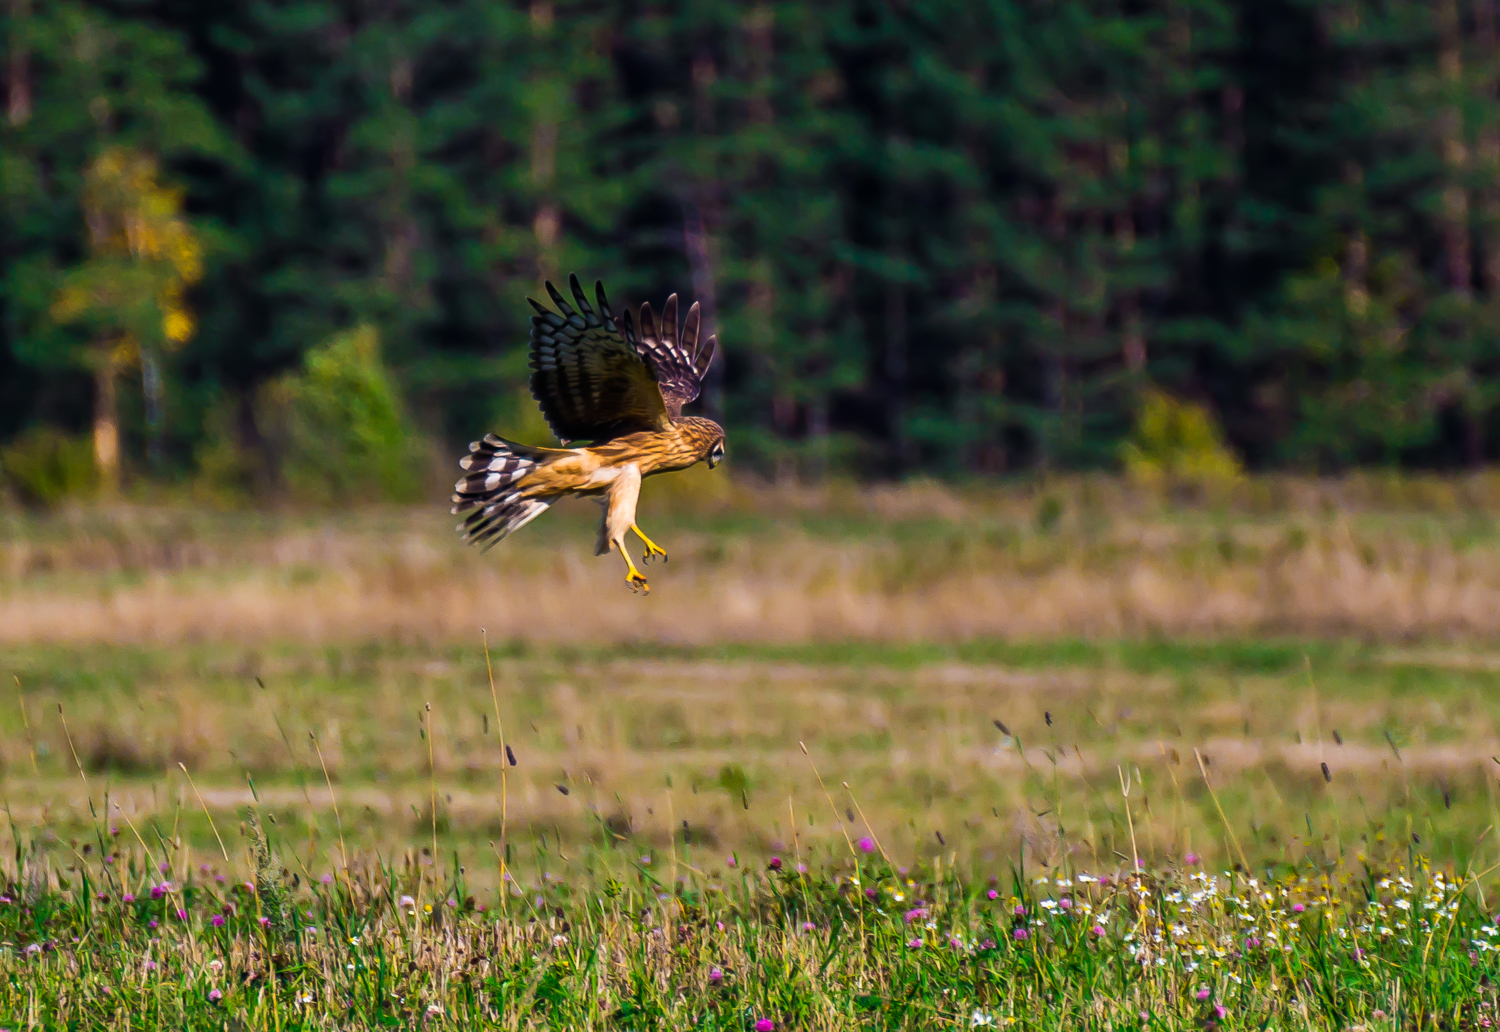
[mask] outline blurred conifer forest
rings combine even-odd
[[[1500,76],[1496,0],[824,0],[820,2],[462,0],[0,0],[0,470],[23,502],[147,482],[199,484],[228,498],[281,490],[333,497],[411,497],[413,472],[488,428],[542,442],[546,432],[525,392],[526,294],[572,271],[606,281],[616,309],[676,292],[702,302],[725,347],[701,408],[729,425],[733,461],[768,476],[957,476],[1159,464],[1185,448],[1184,468],[1470,467],[1500,456]]]

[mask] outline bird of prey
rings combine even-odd
[[[574,302],[571,306],[550,282],[545,284],[557,312],[528,297],[533,310],[530,338],[530,391],[563,448],[531,447],[488,434],[458,462],[466,474],[455,484],[453,515],[468,514],[458,528],[466,541],[489,547],[538,516],[562,496],[594,496],[604,506],[595,555],[617,548],[627,565],[627,583],[634,592],[649,593],[649,585],[632,560],[625,545],[625,533],[632,530],[644,544],[643,564],[667,554],[636,526],[636,506],[644,477],[685,469],[705,460],[712,470],[724,457],[724,429],[709,419],[681,415],[683,406],[697,398],[718,344],[714,335],[699,344],[700,308],[695,301],[679,327],[677,294],[666,299],[659,324],[648,302],[640,307],[639,333],[628,309],[617,324],[600,281],[595,286],[595,305],[591,306],[575,274],[568,279]],[[592,442],[586,447],[570,447],[578,441]]]

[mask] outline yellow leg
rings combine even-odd
[[[646,578],[637,569],[623,545],[623,541],[620,541],[620,553],[627,565],[627,584],[634,593],[649,594],[649,585]]]
[[[643,557],[643,562],[649,564],[658,554],[664,562],[668,561],[667,553],[644,534],[637,525],[632,524],[631,528],[634,532],[646,546],[646,551]]]

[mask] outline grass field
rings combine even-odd
[[[510,845],[563,868],[562,855],[606,833],[660,851],[684,825],[698,847],[762,857],[797,837],[818,848],[836,847],[856,802],[865,814],[851,826],[911,858],[959,854],[969,865],[1011,856],[1024,844],[1041,861],[1110,864],[1132,854],[1119,772],[1134,780],[1136,853],[1163,859],[1192,852],[1226,863],[1237,856],[1226,834],[1260,858],[1325,862],[1365,848],[1369,836],[1418,837],[1432,856],[1459,862],[1497,854],[1495,785],[1500,744],[1500,654],[1315,642],[1013,644],[566,648],[509,645],[493,650],[494,697],[480,647],[377,646],[265,649],[15,646],[0,654],[24,690],[0,717],[8,805],[18,823],[87,826],[89,795],[190,840],[199,853],[213,845],[202,805],[228,819],[251,799],[248,776],[286,834],[300,833],[323,865],[336,838],[332,803],[342,802],[345,843],[372,849],[428,839],[435,823],[444,847],[484,850],[500,836],[500,770],[506,768]],[[1207,792],[1204,773],[1236,820],[1226,830]],[[507,766],[496,729],[504,729],[517,766]],[[833,786],[832,810],[817,779]]]
[[[1233,494],[1197,505],[1181,506],[1106,479],[957,492],[928,484],[878,489],[752,490],[701,469],[650,485],[643,498],[641,525],[671,553],[671,562],[648,569],[654,589],[647,605],[627,591],[619,557],[592,557],[597,509],[586,502],[560,506],[483,558],[461,544],[441,507],[319,515],[202,512],[178,508],[84,508],[44,518],[0,514],[0,641],[15,643],[254,644],[391,641],[473,644],[482,625],[498,641],[673,644],[962,641],[983,638],[1295,637],[1406,640],[1494,639],[1500,620],[1500,477],[1453,480],[1248,481]]]
[[[1485,1028],[1496,1019],[1494,932],[1500,853],[1500,552],[1486,480],[1464,482],[1253,485],[1214,506],[1173,507],[1105,481],[985,494],[920,489],[675,497],[644,526],[674,554],[645,600],[625,592],[616,558],[590,560],[587,511],[559,514],[482,559],[452,543],[446,521],[410,512],[252,516],[150,508],[7,519],[0,537],[0,662],[12,699],[0,708],[6,890],[0,896],[0,1014],[9,1026],[312,1028],[356,1027],[825,1028]]]

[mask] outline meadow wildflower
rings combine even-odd
[[[211,1002],[217,1003],[223,999],[223,993],[217,988],[212,988],[207,995],[207,999]]]
[[[214,914],[209,921],[213,928],[220,928],[224,927],[226,923],[226,917],[222,914]]]
[[[858,841],[858,846],[861,851],[867,853],[873,852],[876,849],[874,840],[870,837],[861,837]]]
[[[770,1018],[761,1018],[755,1022],[754,1028],[756,1032],[772,1032],[775,1028],[775,1024]]]

